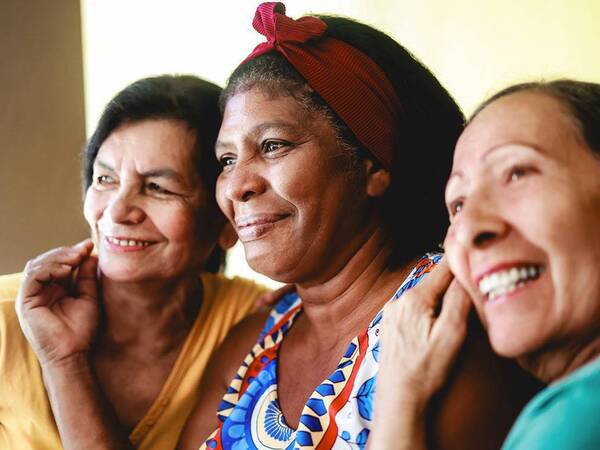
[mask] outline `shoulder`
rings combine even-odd
[[[0,275],[0,302],[13,301],[15,299],[22,280],[22,273],[14,273],[16,274]]]
[[[259,339],[261,331],[268,317],[268,313],[264,311],[259,311],[249,315],[243,319],[233,327],[231,329],[224,340],[213,354],[211,358],[212,362],[208,366],[213,374],[206,377],[208,378],[219,379],[218,383],[226,387],[233,378],[245,357],[251,350]]]
[[[566,379],[548,387],[538,394],[527,406],[519,417],[508,438],[504,449],[575,449],[600,448],[600,429],[597,416],[600,409],[600,358],[581,368]]]
[[[21,334],[15,310],[15,300],[21,283],[22,275],[20,272],[15,274],[5,275],[0,275],[0,345],[6,345],[2,343],[11,335],[18,331],[19,336]]]
[[[429,273],[435,268],[444,255],[440,253],[427,253],[421,257],[420,257],[412,269],[399,287],[394,296],[394,299],[396,299],[409,289],[415,286]]]
[[[40,368],[28,342],[21,330],[15,309],[15,298],[20,284],[21,274],[16,274],[5,276],[0,276],[0,381],[0,398],[5,390],[1,387],[18,386]]]

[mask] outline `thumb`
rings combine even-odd
[[[96,256],[89,255],[81,264],[78,271],[75,282],[75,287],[77,292],[80,297],[84,297],[95,300],[98,300],[97,276],[97,270],[98,260]]]

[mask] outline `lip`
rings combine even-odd
[[[123,253],[144,251],[148,249],[157,242],[156,241],[147,239],[141,239],[137,237],[127,236],[114,236],[104,235],[102,241],[105,247],[114,252]],[[138,245],[122,246],[111,241],[116,239],[119,240],[123,240],[141,242],[147,242],[147,245]]]
[[[277,223],[289,217],[289,214],[267,213],[262,213],[260,214],[253,214],[239,217],[235,219],[236,229],[238,236],[242,242],[244,242],[260,238],[271,230],[275,225]]]

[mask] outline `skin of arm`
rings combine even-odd
[[[61,437],[65,450],[72,449],[91,448],[101,450],[126,450],[134,448],[128,439],[126,433],[120,429],[114,412],[99,389],[98,384],[86,355],[79,354],[62,360],[58,363],[42,366],[44,381],[52,409]],[[79,405],[75,409],[72,405]]]
[[[200,399],[189,417],[183,430],[176,450],[197,450],[199,447],[218,426],[217,411],[218,405],[245,356],[255,343],[269,315],[268,311],[260,311],[249,316],[232,328],[225,339],[213,354],[210,359],[202,379],[200,387]]]
[[[133,449],[126,435],[119,427],[114,412],[104,398],[93,375],[89,359],[89,352],[98,329],[99,319],[99,309],[96,274],[97,260],[91,253],[93,245],[89,239],[74,246],[55,249],[28,262],[17,298],[16,309],[20,324],[40,363],[47,392],[65,450],[86,448],[103,449]]]

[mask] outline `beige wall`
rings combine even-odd
[[[52,247],[72,242],[86,236],[86,228],[81,218],[81,202],[78,153],[85,140],[80,4],[78,0],[0,0],[0,273],[19,271],[28,259]]]

